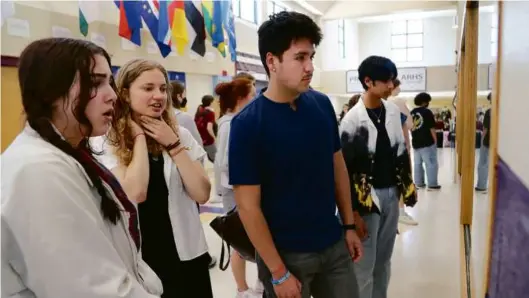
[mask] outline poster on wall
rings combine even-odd
[[[181,72],[172,71],[168,71],[169,82],[170,81],[179,81],[184,84],[184,87],[186,84],[186,77],[185,73]]]
[[[492,239],[492,251],[490,261],[490,280],[486,297],[493,298],[517,298],[526,297],[529,290],[528,276],[529,272],[529,229],[529,190],[517,175],[503,159],[499,158],[497,166],[497,188]]]
[[[398,77],[401,82],[401,91],[406,92],[415,92],[426,91],[426,67],[418,67],[416,68],[398,68]],[[346,93],[354,93],[363,92],[364,90],[360,81],[358,77],[358,70],[350,70],[346,72]]]

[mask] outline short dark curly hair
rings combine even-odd
[[[258,30],[258,46],[261,60],[267,74],[270,75],[269,70],[266,64],[266,54],[270,53],[281,59],[284,52],[290,48],[292,42],[302,39],[307,39],[316,46],[319,45],[323,37],[321,30],[317,24],[309,16],[293,11],[284,11],[270,15],[269,19],[262,24]]]
[[[425,92],[420,92],[422,93],[417,94],[414,99],[414,103],[416,106],[420,106],[424,104],[429,103],[432,99],[430,94]]]

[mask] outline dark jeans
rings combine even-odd
[[[347,248],[345,241],[343,239],[320,253],[295,253],[280,251],[280,255],[288,270],[299,280],[302,285],[302,298],[308,298],[312,297],[317,298],[359,298],[359,290],[354,268],[354,264]],[[259,278],[263,283],[265,290],[263,297],[272,298],[276,298],[273,286],[271,282],[271,275],[268,269],[262,260],[258,257],[257,262]]]

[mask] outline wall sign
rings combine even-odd
[[[186,77],[185,73],[181,72],[172,71],[168,71],[168,76],[170,81],[174,81],[175,80],[179,81],[185,85],[186,85]]]
[[[405,92],[422,91],[426,91],[426,67],[420,67],[418,68],[402,68],[398,69],[398,77],[401,82],[401,91]],[[364,90],[358,78],[358,70],[350,70],[346,72],[346,93],[354,93],[363,92]]]

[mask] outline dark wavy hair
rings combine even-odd
[[[91,42],[77,39],[61,38],[47,38],[32,42],[21,52],[18,68],[18,76],[25,116],[28,123],[42,138],[78,161],[82,166],[95,186],[101,198],[101,208],[104,218],[115,224],[121,217],[120,211],[117,204],[108,195],[97,172],[81,158],[79,149],[85,149],[92,153],[94,153],[86,139],[80,143],[78,148],[75,148],[58,134],[52,125],[51,121],[58,99],[67,98],[74,82],[78,77],[80,89],[78,97],[72,105],[72,112],[79,125],[87,129],[86,137],[89,137],[93,128],[85,113],[87,105],[96,95],[96,84],[92,75],[95,64],[95,56],[100,55],[106,58],[110,69],[111,63],[110,57],[104,49]],[[112,86],[115,90],[115,83],[111,81]],[[62,108],[66,109],[66,102]]]
[[[269,16],[269,20],[265,21],[258,29],[258,46],[261,60],[267,74],[270,75],[268,67],[266,63],[266,54],[270,53],[282,60],[283,53],[289,49],[293,41],[303,39],[307,39],[317,47],[320,43],[323,36],[320,28],[310,17],[301,13],[292,11],[283,11]]]

